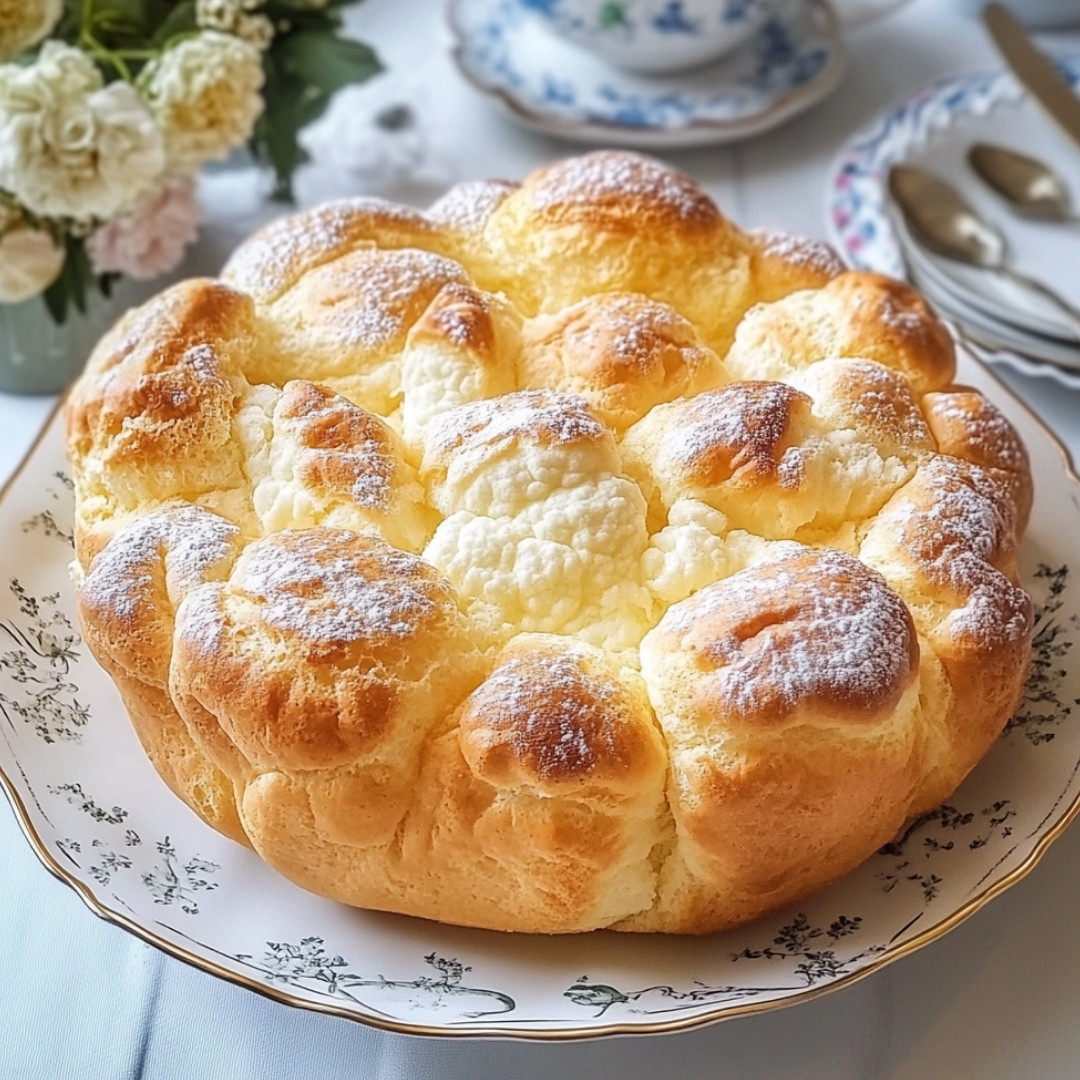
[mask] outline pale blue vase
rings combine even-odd
[[[46,394],[62,392],[77,378],[94,346],[125,306],[118,297],[106,298],[95,291],[87,299],[86,313],[71,307],[64,323],[57,325],[40,296],[17,304],[0,304],[0,392],[24,394]]]

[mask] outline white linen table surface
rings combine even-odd
[[[0,1080],[259,1079],[290,1077],[378,1080],[556,1080],[560,1078],[639,1080],[997,1080],[1076,1080],[1080,1068],[1080,933],[1073,932],[1080,904],[1080,825],[1067,831],[1030,875],[945,937],[868,978],[808,1003],[679,1034],[552,1044],[507,1041],[435,1040],[385,1034],[352,1022],[290,1008],[188,967],[96,917],[37,861],[8,808],[0,812]],[[846,138],[898,98],[939,76],[998,65],[981,27],[944,0],[916,0],[849,31],[849,70],[840,88],[824,103],[775,131],[745,143],[672,155],[669,159],[704,182],[728,214],[746,226],[770,225],[824,237],[824,188],[834,157]],[[368,0],[349,12],[352,28],[381,52],[392,78],[424,89],[430,129],[440,133],[437,149],[446,182],[490,176],[520,177],[535,166],[577,149],[520,129],[459,78],[452,66],[438,0],[394,0]],[[11,474],[54,404],[53,399],[0,395],[0,484]],[[1049,381],[1002,373],[1077,455],[1080,451],[1080,396]],[[186,270],[212,270],[241,234],[273,208],[259,207],[248,216],[214,204],[215,183],[209,182],[211,228]],[[315,165],[300,180],[303,203],[352,191],[347,173],[321,174]],[[1055,48],[1080,48],[1080,35],[1059,34],[1041,39]]]

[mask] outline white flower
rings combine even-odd
[[[194,37],[185,39],[149,65],[141,77],[146,95],[164,133],[171,169],[176,172],[195,171],[208,160],[225,158],[231,150],[248,139],[263,108],[260,92],[264,80],[261,56],[257,48],[233,36],[213,31],[204,31]]]
[[[260,49],[266,49],[274,38],[274,27],[270,19],[264,14],[252,14],[263,0],[196,0],[196,22],[200,28],[233,34]]]
[[[156,185],[164,168],[164,150],[160,131],[133,87],[119,81],[106,86],[94,62],[81,51],[55,41],[47,41],[35,63],[29,66],[0,65],[0,189],[5,189],[34,214],[44,217],[107,218],[137,201]]]
[[[448,148],[448,133],[453,128],[446,124],[438,100],[421,78],[399,78],[381,79],[343,89],[335,97],[324,115],[301,132],[300,143],[322,167],[319,171],[351,185],[352,190],[370,194],[390,195],[403,183],[443,190],[454,181]]]
[[[0,61],[9,59],[42,40],[56,24],[63,10],[63,0],[0,0]]]
[[[115,218],[98,229],[87,241],[87,249],[95,274],[115,272],[141,280],[150,279],[171,271],[181,261],[186,247],[196,239],[200,217],[200,208],[195,195],[195,180],[191,176],[171,179],[160,190],[129,213]]]
[[[65,259],[65,249],[56,243],[49,232],[23,224],[19,224],[0,235],[0,303],[15,303],[31,298],[46,289],[59,275]]]

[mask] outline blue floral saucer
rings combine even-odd
[[[474,86],[498,99],[523,124],[573,141],[606,143],[643,148],[678,148],[735,141],[771,128],[821,99],[837,85],[844,67],[844,52],[835,14],[827,0],[781,0],[772,16],[733,54],[706,66],[666,75],[641,75],[622,70],[552,34],[519,0],[449,0],[449,22],[456,39],[454,55],[460,69]]]

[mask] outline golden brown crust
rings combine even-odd
[[[669,799],[682,844],[661,874],[656,908],[627,926],[644,929],[671,919],[675,929],[722,929],[821,884],[865,859],[898,828],[906,815],[918,766],[918,648],[909,611],[879,576],[849,555],[792,547],[775,558],[743,571],[674,606],[642,643],[643,672],[674,763]]]
[[[943,391],[926,395],[922,403],[928,424],[941,453],[973,463],[1001,482],[1008,492],[1015,516],[1017,534],[1022,534],[1027,525],[1034,494],[1028,453],[1017,432],[996,406],[977,390],[961,386],[952,386]]]
[[[135,521],[93,560],[78,597],[78,613],[85,640],[118,687],[146,753],[172,790],[207,821],[233,839],[248,843],[237,814],[237,792],[232,778],[216,766],[192,738],[168,692],[168,669],[172,652],[173,610],[195,586],[224,576],[241,548],[238,530],[226,521],[196,507],[179,505]]]
[[[579,157],[566,159],[535,171],[514,196],[525,201],[539,226],[584,225],[601,232],[660,232],[668,230],[716,232],[727,225],[715,204],[693,180],[649,158],[630,154],[601,151]]]
[[[309,272],[363,247],[379,248],[430,247],[438,233],[420,212],[372,198],[359,198],[328,203],[286,218],[276,218],[239,246],[230,257],[222,272],[223,281],[248,294],[261,304],[268,304],[279,298]]]
[[[214,505],[244,484],[242,459],[234,440],[233,419],[243,381],[241,370],[253,342],[254,307],[249,297],[212,280],[196,280],[179,284],[122,319],[102,340],[88,360],[86,371],[69,396],[66,406],[68,452],[83,496],[76,526],[77,552],[84,565],[101,549],[117,522],[136,512],[149,499],[157,505],[176,498]]]
[[[443,342],[448,340],[461,347],[466,348],[483,364],[492,364],[496,349],[496,334],[491,312],[491,305],[487,296],[474,288],[454,282],[442,287],[422,315],[412,326],[409,332],[409,340],[411,344],[427,341]]]
[[[598,419],[620,432],[658,403],[689,395],[719,377],[719,359],[699,342],[694,326],[669,306],[634,293],[609,293],[589,298],[554,315],[537,317],[528,324],[523,335],[520,378],[524,387],[557,389],[582,396]]]
[[[920,296],[906,284],[873,273],[851,272],[835,277],[820,289],[800,290],[750,312],[740,325],[737,342],[727,360],[728,369],[735,378],[750,377],[749,372],[767,370],[786,380],[791,373],[830,357],[870,359],[905,375],[917,395],[946,387],[955,375],[955,350],[949,333]]]
[[[379,509],[387,508],[390,483],[397,462],[393,453],[392,432],[380,419],[352,405],[345,399],[309,382],[295,381],[286,385],[278,415],[294,428],[299,449],[295,467],[297,476],[306,484],[325,488],[333,494],[352,494],[360,504]]]
[[[504,291],[526,316],[556,312],[599,292],[636,292],[669,304],[695,324],[703,343],[718,352],[726,351],[738,318],[751,302],[749,243],[744,234],[724,218],[710,198],[689,178],[656,161],[626,152],[598,151],[538,170],[498,206],[487,222],[483,236],[493,275],[489,286]]]
[[[758,302],[771,302],[798,290],[821,288],[844,272],[846,268],[834,250],[823,242],[773,229],[761,229],[750,232],[752,268],[755,291]]]
[[[917,671],[919,651],[911,616],[901,599],[878,576],[855,558],[833,551],[792,546],[794,550],[783,552],[712,585],[670,609],[643,645],[655,656],[674,649],[686,653],[696,684],[689,698],[701,724],[737,729],[788,726],[803,723],[872,725],[890,718]]]
[[[461,749],[475,776],[498,789],[528,786],[542,795],[573,794],[584,798],[600,789],[610,795],[634,792],[645,777],[661,775],[664,768],[662,752],[646,703],[619,684],[598,654],[590,651],[557,651],[556,642],[541,650],[535,640],[505,649],[497,667],[467,701],[458,720]]]
[[[843,270],[824,244],[737,229],[691,179],[641,155],[604,151],[543,168],[524,181],[460,185],[426,212],[359,199],[278,220],[237,250],[220,280],[184,282],[128,316],[102,341],[68,403],[84,638],[116,683],[149,758],[168,784],[204,821],[247,844],[298,884],[343,902],[476,926],[545,933],[611,929],[703,933],[756,917],[844,873],[889,839],[905,818],[945,799],[990,746],[1020,697],[1032,631],[1031,602],[1018,583],[1017,549],[1031,506],[1031,466],[1016,430],[981,394],[955,384],[952,340],[922,300],[900,282]]]
[[[794,418],[810,413],[811,400],[808,396],[782,383],[762,382],[742,382],[692,398],[679,407],[660,454],[682,483],[697,487],[713,487],[726,482],[737,488],[752,488],[767,482],[787,486],[799,484],[801,478],[797,460],[790,468],[781,470]]]
[[[1030,648],[1033,617],[1030,597],[1015,584],[1017,535],[1013,507],[1006,491],[979,467],[946,457],[936,457],[920,468],[910,483],[893,497],[866,533],[859,555],[906,595],[919,630],[940,667],[946,690],[930,732],[932,751],[912,812],[923,812],[945,799],[989,748],[1019,704]],[[972,710],[971,701],[979,701],[979,710]]]

